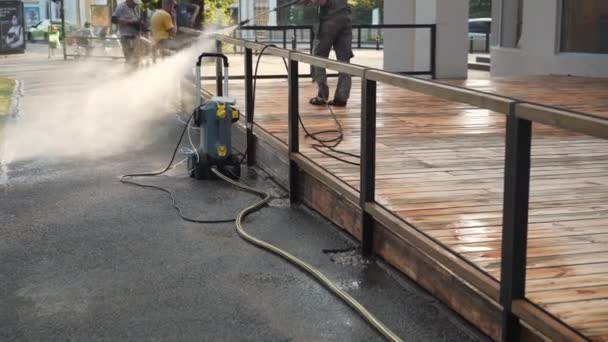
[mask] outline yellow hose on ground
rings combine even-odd
[[[221,173],[214,167],[211,171],[221,179],[247,192],[260,196],[262,199],[239,212],[236,219],[237,234],[245,240],[261,248],[271,252],[279,256],[313,276],[318,281],[329,290],[344,301],[352,308],[366,321],[388,340],[395,342],[402,342],[402,339],[393,332],[381,322],[373,315],[361,304],[346,292],[339,288],[329,279],[318,270],[312,266],[293,255],[277,247],[259,239],[247,233],[243,228],[242,221],[250,214],[259,210],[269,202],[271,198],[269,194],[231,179]]]

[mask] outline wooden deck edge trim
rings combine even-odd
[[[523,103],[516,104],[515,112],[517,116],[534,122],[548,125],[604,139],[608,139],[608,120],[586,114],[582,114],[538,105]]]
[[[360,210],[362,210],[358,204],[359,200],[359,196],[358,192],[351,188],[340,180],[340,179],[323,169],[313,162],[301,154],[296,154],[291,157],[301,169],[307,172],[314,177],[321,180],[339,195],[344,197]]]
[[[553,341],[567,341],[572,342],[585,341],[589,341],[589,340],[561,321],[525,299],[515,300],[512,305],[512,310],[516,315],[536,329],[542,334]]]
[[[397,235],[416,246],[423,252],[427,254],[449,269],[489,297],[497,302],[499,301],[500,286],[499,282],[450,252],[427,236],[405,222],[386,209],[375,203],[366,203],[366,211],[372,215],[377,221],[393,231]]]

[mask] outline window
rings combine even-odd
[[[563,0],[561,39],[561,52],[608,53],[608,0]]]
[[[490,21],[470,21],[469,24],[469,32],[472,33],[489,33],[490,31],[490,25],[491,25]]]

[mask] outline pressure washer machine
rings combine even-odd
[[[210,170],[214,166],[223,174],[233,179],[238,179],[240,175],[240,162],[238,157],[232,153],[232,125],[239,120],[239,112],[234,107],[237,100],[229,96],[229,65],[227,56],[220,53],[203,53],[198,57],[195,69],[196,107],[193,117],[189,123],[200,128],[200,145],[188,158],[188,167],[191,172],[191,177],[198,179],[209,179],[217,177]],[[219,69],[223,64],[223,91],[203,102],[201,94],[201,76],[202,62],[204,58],[222,59],[222,64],[216,64]],[[217,82],[222,82],[218,77]]]

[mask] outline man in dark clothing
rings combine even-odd
[[[176,14],[178,27],[185,27],[194,28],[196,23],[196,19],[198,14],[200,10],[200,6],[198,5],[181,1],[177,6],[177,10]]]
[[[302,0],[302,3],[319,6],[319,22],[317,26],[313,55],[327,58],[333,45],[338,61],[349,63],[351,58],[354,57],[352,50],[352,28],[351,9],[346,0]],[[309,102],[314,105],[322,105],[345,106],[350,95],[351,85],[351,76],[340,73],[337,86],[333,100],[327,102],[329,95],[326,72],[324,68],[313,67],[313,77],[318,85],[318,95]]]

